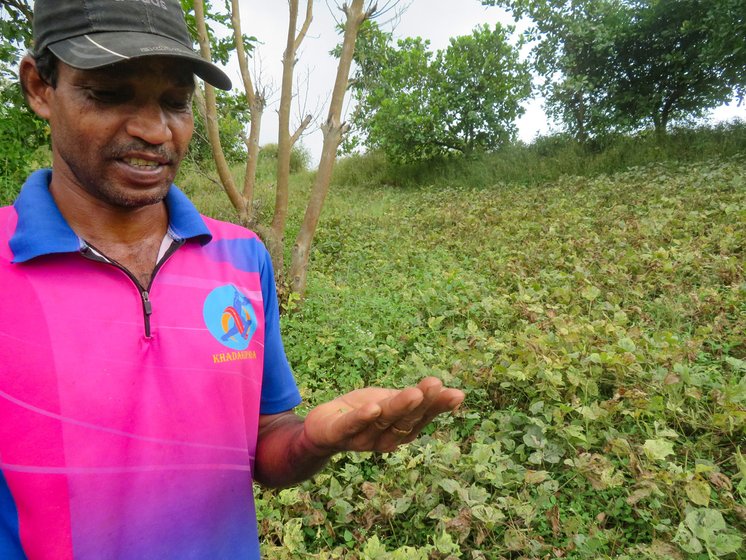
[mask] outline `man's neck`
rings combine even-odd
[[[54,181],[50,186],[50,190],[61,213],[75,233],[107,257],[119,263],[135,276],[143,287],[148,287],[155,266],[162,241],[168,229],[168,212],[164,202],[137,208],[114,208],[90,195],[68,190],[62,192],[54,186]]]

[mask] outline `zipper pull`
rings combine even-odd
[[[142,291],[141,296],[143,301],[144,311],[147,316],[150,316],[152,313],[152,305],[147,291]]]

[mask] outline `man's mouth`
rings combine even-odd
[[[146,169],[154,169],[162,165],[157,161],[147,160],[140,158],[124,158],[123,161],[127,164],[137,168]]]

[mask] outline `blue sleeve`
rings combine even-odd
[[[26,556],[23,551],[20,543],[18,513],[14,501],[4,477],[0,470],[0,557],[4,560],[25,560]]]
[[[260,269],[260,274],[264,306],[265,328],[265,348],[263,377],[260,408],[260,414],[275,414],[287,411],[297,406],[302,401],[285,353],[280,333],[279,312],[273,269],[270,256],[265,248],[264,253],[264,262]]]

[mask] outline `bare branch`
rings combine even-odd
[[[231,0],[231,18],[233,30],[234,41],[236,45],[236,49],[240,72],[242,78],[245,91],[250,106],[256,102],[254,88],[248,68],[247,57],[241,29],[239,0]]]
[[[295,50],[296,52],[305,38],[313,18],[313,0],[307,0],[306,15],[304,22],[298,34],[295,39]]]
[[[291,137],[291,145],[295,145],[295,144],[306,129],[310,125],[313,120],[313,115],[308,114],[303,120],[296,131],[295,131]]]
[[[305,126],[303,131],[301,132],[301,136],[307,133],[312,125],[319,120],[323,110],[323,104],[317,96],[315,107],[310,108],[309,96],[310,90],[311,74],[312,70],[307,68],[304,76],[296,78],[295,95],[297,102],[295,103],[296,117],[296,122],[302,123],[309,115],[311,118],[311,122]]]

